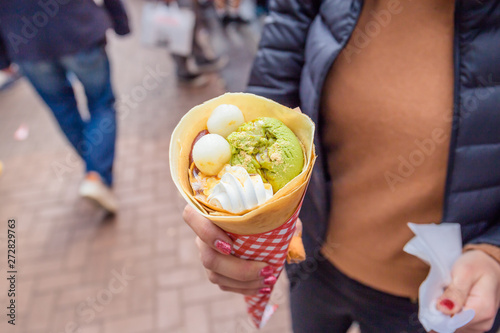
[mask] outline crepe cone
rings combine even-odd
[[[296,222],[312,171],[316,156],[314,149],[314,124],[310,118],[300,112],[291,109],[270,100],[252,94],[236,93],[227,93],[193,108],[182,118],[172,134],[169,153],[171,173],[173,180],[181,194],[198,212],[228,233],[233,240],[233,255],[241,258],[266,262],[275,268],[275,275],[277,279],[283,268],[289,244],[294,235]],[[234,104],[242,111],[246,121],[250,121],[260,117],[272,117],[280,120],[294,132],[304,148],[304,166],[302,172],[276,193],[265,203],[251,210],[235,214],[214,210],[200,202],[194,197],[189,180],[189,157],[193,141],[200,131],[206,129],[206,123],[212,111],[221,104]],[[275,310],[277,306],[268,306],[270,295],[259,294],[251,297],[246,297],[248,311],[256,327],[260,328]]]

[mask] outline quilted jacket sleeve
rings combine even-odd
[[[466,250],[471,250],[476,249],[481,250],[485,252],[494,258],[500,263],[500,221],[497,221],[484,233],[480,236],[473,239],[466,244],[464,248]]]
[[[497,222],[492,224],[483,234],[475,238],[474,238],[470,241],[467,243],[475,244],[482,243],[486,243],[494,245],[498,247],[500,247],[500,220],[497,220]]]
[[[300,106],[299,93],[300,76],[304,62],[304,48],[308,30],[318,11],[320,0],[271,0],[270,5],[270,13],[266,20],[259,47],[250,76],[247,92],[259,95],[272,99],[290,107]]]

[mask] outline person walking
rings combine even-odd
[[[86,175],[79,190],[81,196],[95,200],[108,211],[114,213],[117,208],[116,199],[112,191],[116,132],[116,112],[114,107],[115,97],[112,89],[110,63],[105,49],[106,43],[106,31],[111,27],[119,35],[125,35],[130,32],[126,11],[120,0],[104,0],[102,8],[92,0],[71,1],[53,0],[9,0],[0,2],[0,69],[6,68],[14,62],[52,112],[65,136],[85,162]],[[74,91],[69,75],[74,75],[81,83],[85,91],[90,119],[83,119],[78,109]]]
[[[430,269],[425,263],[403,251],[403,246],[414,236],[406,224],[412,222],[421,224],[455,222],[461,225],[464,248],[451,273],[451,282],[436,301],[436,310],[451,316],[464,309],[475,309],[475,317],[457,333],[497,332],[500,326],[500,170],[499,166],[500,128],[499,98],[500,66],[500,7],[497,1],[425,0],[421,1],[367,0],[338,1],[334,0],[276,0],[271,3],[270,11],[250,77],[248,91],[269,98],[293,108],[298,106],[316,122],[318,131],[315,141],[318,157],[300,215],[303,225],[303,238],[308,258],[302,264],[288,266],[287,271],[291,284],[291,315],[294,332],[346,332],[353,322],[358,322],[362,333],[426,332],[418,320],[418,289]],[[231,247],[231,239],[221,230],[187,206],[183,217],[198,236],[197,243],[210,280],[224,290],[250,295],[266,286],[263,275],[266,264],[238,259],[216,249],[216,239]]]
[[[241,0],[215,0],[214,2],[217,13],[223,25],[226,26],[231,23],[246,24],[250,23],[250,21],[243,18],[240,14],[240,8]]]
[[[203,9],[197,0],[163,0],[166,4],[177,3],[180,7],[191,9],[195,15],[195,23],[192,44],[192,50],[191,54],[187,56],[175,54],[171,54],[175,64],[178,82],[181,86],[194,87],[202,87],[209,83],[208,77],[205,74],[218,71],[226,66],[229,60],[226,55],[219,56],[214,53],[212,48],[208,39],[208,33],[204,33],[204,26]]]

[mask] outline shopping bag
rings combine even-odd
[[[168,5],[161,2],[148,2],[143,5],[142,20],[142,29],[141,40],[144,46],[163,47],[168,49],[170,53],[183,56],[187,56],[191,54],[193,41],[195,21],[195,15],[193,11],[187,8],[179,8],[177,2],[173,2]]]

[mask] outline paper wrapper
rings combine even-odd
[[[287,256],[288,247],[296,229],[296,224],[302,201],[295,213],[281,226],[267,233],[246,236],[231,233],[227,233],[233,241],[233,247],[232,254],[239,258],[265,262],[274,267],[274,275],[277,280],[284,267],[284,262]],[[269,304],[270,294],[258,294],[254,296],[245,296],[248,314],[257,328],[262,328],[278,306]]]
[[[295,224],[310,177],[316,156],[313,143],[315,126],[311,119],[299,111],[291,109],[268,99],[251,94],[237,93],[227,93],[193,108],[181,119],[172,134],[169,153],[171,174],[173,180],[181,194],[191,206],[195,208],[199,213],[227,232],[234,241],[233,250],[233,255],[246,259],[263,261],[275,267],[275,276],[278,277],[283,268],[286,257],[288,247],[295,231]],[[293,131],[303,146],[305,158],[302,172],[276,193],[265,203],[251,210],[235,214],[214,210],[199,202],[193,195],[189,180],[189,157],[193,141],[200,131],[206,129],[206,123],[212,111],[221,104],[234,104],[242,111],[246,121],[250,121],[260,117],[272,117],[280,120]],[[253,297],[246,297],[249,314],[257,327],[262,327],[277,306],[268,306],[270,295],[258,295]]]

